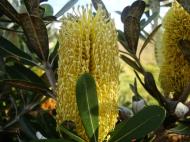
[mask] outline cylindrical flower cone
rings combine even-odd
[[[57,97],[57,106],[56,110],[57,114],[56,118],[58,127],[63,121],[69,120],[73,121],[76,126],[76,130],[79,135],[86,140],[89,141],[86,134],[80,118],[76,102],[76,83],[79,76],[86,72],[91,74],[94,78],[96,82],[98,99],[99,105],[99,136],[98,141],[102,142],[107,135],[109,131],[113,129],[117,120],[118,110],[117,97],[118,99],[118,87],[119,79],[118,81],[119,71],[119,61],[117,39],[117,34],[114,25],[113,21],[106,19],[103,10],[99,9],[95,15],[92,12],[91,8],[87,9],[83,8],[77,12],[80,14],[73,15],[65,18],[59,35],[60,48],[59,51],[58,74]]]
[[[177,99],[180,95],[184,89],[190,82],[190,63],[185,57],[181,50],[179,46],[179,41],[182,40],[190,40],[190,15],[176,0],[164,18],[163,23],[163,29],[164,27],[163,35],[161,43],[160,43],[162,47],[161,50],[162,55],[161,58],[163,58],[162,61],[160,68],[160,74],[159,78],[161,83],[161,87],[163,88],[165,94],[174,94],[174,98]]]

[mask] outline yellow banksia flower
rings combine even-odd
[[[188,84],[190,80],[190,66],[189,62],[185,59],[183,54],[180,48],[179,47],[179,41],[182,40],[190,40],[190,14],[176,1],[175,0],[171,8],[166,15],[163,21],[163,26],[164,30],[161,45],[162,43],[162,61],[160,69],[160,77],[159,77],[161,84],[161,86],[166,94],[173,92],[175,96],[174,97],[178,99],[179,95]]]
[[[94,78],[96,82],[98,99],[99,105],[99,136],[98,141],[102,142],[107,135],[109,131],[113,129],[117,120],[117,115],[118,113],[117,108],[118,88],[119,64],[118,50],[117,39],[117,35],[113,21],[106,19],[103,10],[99,9],[95,15],[93,15],[91,8],[83,8],[78,10],[78,15],[75,11],[75,15],[64,18],[63,24],[59,36],[60,47],[59,51],[58,74],[57,99],[56,118],[58,126],[65,120],[70,120],[76,123],[76,130],[79,135],[86,140],[89,141],[86,134],[80,118],[76,102],[75,91],[76,87],[76,83],[80,75],[84,73],[90,73]]]

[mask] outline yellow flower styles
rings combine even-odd
[[[175,96],[173,97],[178,98],[181,93],[185,87],[189,84],[190,80],[190,63],[185,59],[183,54],[179,46],[179,41],[182,40],[190,40],[190,14],[184,10],[184,9],[180,4],[175,1],[172,6],[172,7],[168,12],[163,21],[163,25],[164,31],[161,44],[162,48],[162,59],[163,57],[162,63],[160,69],[160,76],[161,86],[163,89],[165,94],[169,94],[169,93],[173,92]]]
[[[79,9],[77,14],[71,16],[71,15],[63,19],[63,24],[59,36],[60,47],[59,51],[58,74],[57,97],[57,109],[56,107],[57,114],[56,119],[59,126],[63,121],[68,120],[75,122],[76,126],[76,130],[79,135],[86,140],[89,141],[85,133],[79,114],[76,102],[75,92],[76,86],[76,81],[80,75],[86,72],[91,74],[94,78],[96,82],[98,99],[99,105],[99,136],[98,141],[101,142],[114,127],[117,120],[118,109],[117,106],[118,91],[118,87],[119,66],[119,61],[117,39],[117,34],[112,20],[108,20],[105,16],[104,12],[100,8],[94,16],[91,9],[92,8],[82,8],[82,10]]]

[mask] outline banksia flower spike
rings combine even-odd
[[[165,94],[174,93],[174,98],[176,98],[177,99],[185,87],[189,84],[190,80],[190,64],[185,57],[180,48],[184,48],[183,47],[179,47],[179,41],[182,40],[190,40],[190,14],[176,1],[175,1],[172,6],[172,7],[168,12],[164,19],[163,24],[164,31],[161,44],[162,44],[162,59],[163,57],[162,63],[160,69],[160,76],[159,78],[161,82],[161,86],[164,90]]]
[[[57,114],[56,119],[59,126],[63,121],[70,120],[76,123],[76,130],[79,135],[86,140],[89,141],[85,133],[79,114],[76,102],[75,91],[76,86],[76,82],[79,76],[86,72],[91,74],[94,78],[96,82],[98,99],[99,105],[99,136],[98,141],[102,142],[105,137],[107,136],[108,132],[114,128],[117,118],[118,111],[117,113],[118,84],[119,66],[119,62],[117,42],[117,36],[114,25],[113,21],[106,19],[103,10],[99,9],[95,15],[93,15],[91,8],[82,8],[82,11],[78,10],[78,14],[71,16],[65,18],[62,27],[60,31],[59,39],[60,45],[59,54],[59,58],[57,96],[57,109],[56,107]]]

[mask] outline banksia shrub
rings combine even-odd
[[[189,73],[190,69],[190,65],[188,61],[185,57],[182,51],[180,44],[180,40],[190,40],[190,14],[176,1],[175,1],[172,6],[172,7],[168,12],[165,17],[163,21],[163,26],[164,30],[161,45],[162,43],[162,61],[160,69],[160,76],[161,86],[163,89],[165,94],[168,94],[172,92],[174,93],[174,97],[177,99],[183,90],[189,83],[190,79],[190,75]]]
[[[94,16],[91,9],[92,8],[82,8],[82,10],[74,13],[77,15],[71,15],[63,19],[63,24],[59,36],[60,47],[59,52],[58,73],[57,96],[57,106],[56,110],[57,114],[56,118],[58,126],[68,119],[74,122],[76,126],[76,130],[79,136],[80,136],[88,141],[88,139],[81,121],[78,110],[76,102],[76,84],[78,77],[84,73],[90,73],[94,78],[96,82],[98,99],[99,107],[99,136],[98,141],[102,141],[107,136],[108,132],[114,128],[117,118],[117,113],[118,83],[119,68],[117,42],[117,36],[113,21],[107,18],[104,13],[100,8]]]

